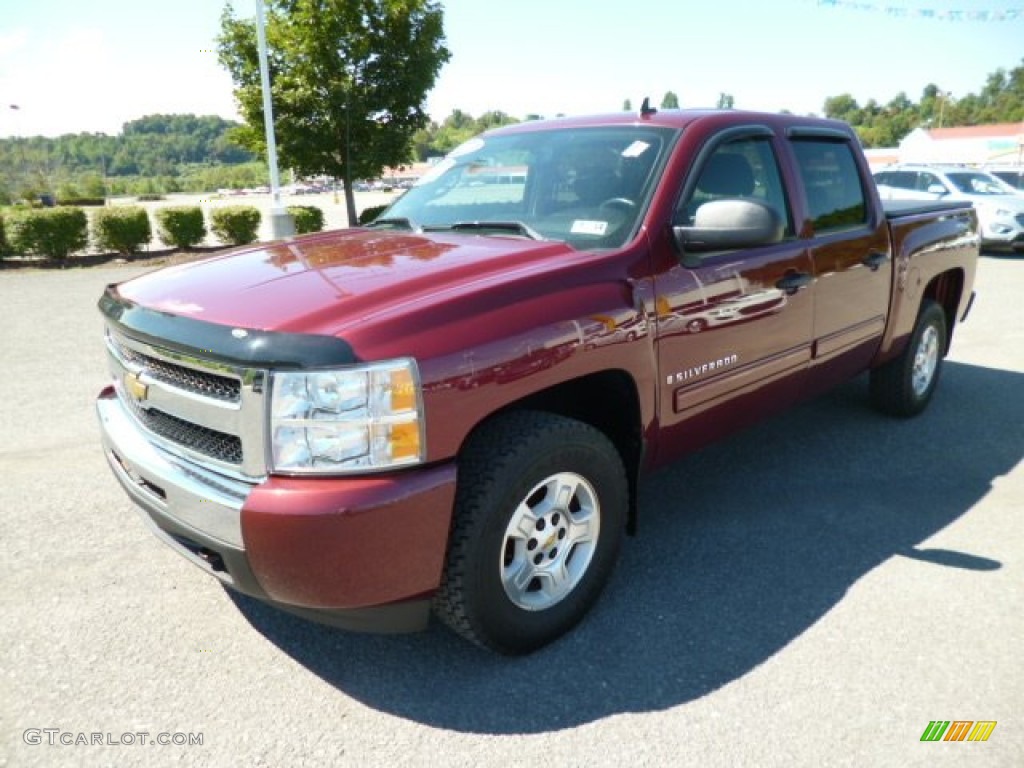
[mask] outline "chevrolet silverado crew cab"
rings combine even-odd
[[[491,131],[457,148],[368,226],[256,245],[109,286],[100,301],[112,382],[97,398],[104,450],[114,474],[161,539],[223,584],[303,616],[347,628],[392,631],[422,628],[432,612],[466,639],[502,653],[527,653],[561,636],[583,617],[609,577],[626,530],[635,527],[637,486],[645,473],[757,420],[869,370],[871,400],[883,411],[903,418],[920,413],[932,398],[955,327],[970,307],[978,246],[976,214],[968,203],[912,202],[883,209],[853,130],[836,121],[731,111],[644,111],[531,123]]]

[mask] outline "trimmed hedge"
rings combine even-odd
[[[84,211],[76,206],[55,208],[29,209],[17,211],[8,216],[5,222],[6,235],[13,252],[21,254],[36,254],[59,260],[86,247],[88,243],[88,221]]]
[[[380,205],[376,206],[372,206],[365,209],[358,215],[358,223],[362,225],[372,222],[375,219],[389,206],[386,205]]]
[[[203,241],[207,232],[204,221],[202,209],[198,206],[170,206],[156,210],[155,215],[158,227],[158,233],[161,241],[178,248],[187,249],[196,245]]]
[[[71,206],[92,207],[105,206],[106,202],[105,198],[77,197],[70,197],[66,198],[58,198],[55,205],[62,206]]]
[[[141,246],[148,245],[152,236],[151,225],[146,211],[142,206],[108,207],[97,211],[93,214],[93,239],[96,249],[103,251],[114,251],[127,256],[140,250]]]
[[[323,231],[324,225],[324,213],[319,207],[303,205],[287,206],[288,213],[293,217],[295,230],[296,235]]]
[[[245,245],[257,241],[257,234],[262,216],[256,207],[247,205],[236,205],[211,209],[211,230],[217,238],[230,245]]]

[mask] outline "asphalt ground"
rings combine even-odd
[[[414,766],[428,764],[460,766],[973,766],[1019,768],[1024,761],[1024,258],[986,256],[979,264],[977,302],[967,324],[959,328],[936,398],[923,417],[892,421],[869,410],[865,377],[649,477],[642,494],[639,536],[628,541],[615,576],[595,610],[572,635],[531,657],[510,660],[480,651],[439,627],[405,637],[356,635],[314,625],[229,593],[150,535],[101,458],[92,400],[106,381],[97,299],[104,285],[140,272],[138,266],[0,273],[3,396],[0,402],[0,766]],[[921,742],[932,720],[997,721],[987,742]]]

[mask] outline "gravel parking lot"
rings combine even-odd
[[[1024,764],[1024,370],[1024,257],[986,256],[980,263],[973,316],[960,328],[933,407],[916,421],[891,421],[869,410],[864,378],[650,477],[643,491],[639,535],[628,542],[614,579],[594,613],[568,638],[526,659],[506,659],[480,652],[439,627],[411,636],[359,636],[306,623],[227,592],[152,537],[110,474],[101,455],[92,399],[106,381],[97,299],[104,285],[138,274],[139,266],[0,273],[5,391],[0,406],[0,572],[2,687],[0,698],[0,766],[110,765],[281,766],[511,765],[582,766],[974,766],[1018,768]],[[920,742],[930,720],[997,720],[987,743]]]

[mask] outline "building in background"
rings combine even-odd
[[[899,148],[895,147],[887,147],[883,148],[865,148],[864,153],[872,172],[880,169],[900,161]]]
[[[941,128],[916,128],[900,142],[898,150],[899,162],[958,164],[977,166],[1019,166],[1024,160],[1024,122]]]

